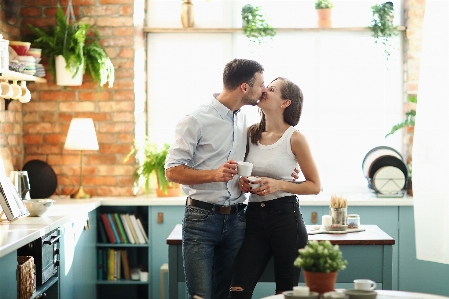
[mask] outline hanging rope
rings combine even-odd
[[[74,31],[78,30],[77,29],[76,21],[74,13],[72,4],[72,0],[68,0],[68,4],[65,17],[66,17],[67,28],[66,28],[63,47],[65,50],[67,36],[68,26],[69,28],[70,24]]]

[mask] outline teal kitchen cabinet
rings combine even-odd
[[[151,270],[150,277],[152,289],[150,298],[159,298],[160,294],[160,268],[164,263],[168,263],[168,245],[165,243],[167,238],[172,231],[176,224],[181,224],[184,216],[185,206],[150,206],[149,222],[150,232],[149,236],[150,240]],[[165,279],[165,297],[168,298],[168,278],[166,274]],[[162,218],[162,222],[158,224],[158,219]]]
[[[62,234],[60,248],[60,268],[59,270],[61,298],[68,299],[75,299],[96,298],[96,288],[95,284],[96,278],[96,255],[96,234],[97,224],[95,210],[73,221],[64,225],[61,229]]]
[[[1,268],[0,275],[0,299],[4,299],[17,298],[17,287],[13,287],[17,285],[16,276],[17,255],[17,251],[14,251],[0,258],[0,270]]]
[[[429,261],[417,260],[416,255],[414,217],[414,210],[413,205],[399,208],[400,231],[399,242],[399,265],[400,269],[399,280],[399,290],[436,294],[445,296],[449,296],[449,286],[448,282],[449,276],[449,265]],[[429,234],[433,234],[435,238],[448,238],[449,236],[445,236],[439,235],[434,232],[429,232]]]

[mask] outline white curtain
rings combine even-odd
[[[449,0],[427,0],[423,28],[423,36],[419,88],[413,151],[413,185],[417,259],[449,264],[449,126],[449,98],[447,86],[449,86]]]

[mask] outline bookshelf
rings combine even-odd
[[[150,298],[150,285],[149,281],[141,281],[139,273],[136,271],[133,276],[133,270],[139,269],[148,272],[150,256],[150,243],[143,237],[144,244],[136,235],[130,231],[132,237],[129,237],[124,222],[126,219],[119,216],[122,215],[134,216],[139,219],[148,237],[148,220],[149,206],[102,206],[97,209],[97,232],[96,255],[96,279],[97,299],[116,298]],[[114,226],[116,232],[114,234],[116,242],[112,243],[105,224],[107,218],[109,221],[109,225]],[[133,230],[137,230],[138,226],[133,226]],[[135,238],[138,242],[130,243]],[[111,216],[103,218],[106,215]],[[104,227],[105,231],[101,232]]]

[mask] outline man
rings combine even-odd
[[[177,125],[175,133],[176,140],[170,148],[165,165],[167,180],[182,184],[184,192],[188,195],[183,223],[183,238],[182,249],[187,290],[190,299],[195,295],[207,299],[228,299],[234,258],[243,240],[245,228],[244,203],[245,197],[238,187],[237,162],[243,160],[246,148],[246,118],[239,111],[243,105],[256,105],[262,95],[267,90],[264,86],[263,67],[255,61],[243,59],[235,59],[226,64],[223,74],[223,91],[219,94],[214,94],[210,103],[201,107],[185,117]]]

